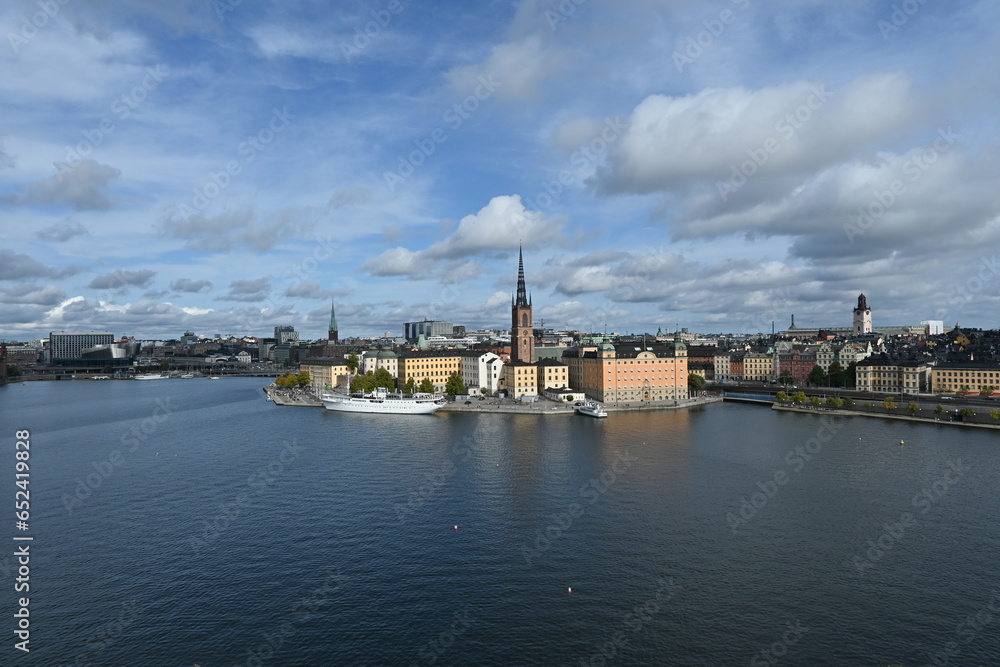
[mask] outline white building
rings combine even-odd
[[[241,350],[235,357],[235,359],[238,363],[245,364],[250,364],[252,360],[252,356],[245,350]]]
[[[935,335],[944,333],[944,322],[939,320],[928,320],[920,323],[923,328],[926,335]]]
[[[492,395],[499,389],[502,376],[503,362],[496,353],[477,351],[462,351],[461,356],[461,376],[470,394],[481,394],[483,388]]]

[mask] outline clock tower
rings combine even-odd
[[[519,265],[516,297],[512,297],[511,357],[511,361],[518,361],[530,363],[535,362],[535,357],[531,300],[526,291],[523,264],[523,253],[519,247]]]
[[[857,306],[854,310],[854,335],[861,335],[872,333],[872,315],[871,310],[867,304],[865,295],[862,292],[859,296]]]

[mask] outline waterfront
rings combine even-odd
[[[452,413],[424,416],[346,415],[320,410],[284,410],[263,399],[263,379],[139,383],[38,383],[0,389],[5,459],[13,469],[14,429],[32,430],[32,657],[6,647],[5,664],[86,664],[430,664],[600,664],[601,651],[608,664],[736,665],[782,652],[779,664],[924,665],[956,642],[951,664],[993,664],[1000,653],[1000,614],[989,624],[965,622],[1000,599],[997,573],[1000,449],[996,433],[877,419],[833,419],[729,403],[686,410],[615,413],[605,420]],[[0,573],[10,579],[10,560],[0,559]],[[5,475],[4,492],[13,497],[12,475]],[[13,592],[1,604],[13,610]]]

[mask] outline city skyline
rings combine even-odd
[[[792,313],[800,327],[851,326],[851,308],[862,291],[873,305],[873,328],[934,320],[992,329],[1000,296],[1000,267],[990,249],[1000,241],[1000,206],[993,195],[998,135],[990,107],[996,94],[999,8],[988,2],[784,2],[780,10],[748,0],[705,3],[645,0],[626,9],[603,0],[506,2],[471,8],[390,0],[356,3],[350,8],[200,0],[162,6],[136,1],[105,7],[19,1],[0,9],[0,268],[0,338],[27,340],[55,331],[104,330],[146,338],[178,337],[182,331],[265,334],[278,324],[291,324],[308,339],[327,334],[334,299],[340,337],[375,335],[424,318],[448,320],[474,328],[507,328],[519,243],[534,298],[534,322],[561,329],[649,332],[685,327],[694,332],[766,333],[787,328]]]

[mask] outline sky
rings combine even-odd
[[[192,0],[158,1],[11,0],[0,9],[0,339],[27,340],[62,330],[105,330],[142,339],[179,337],[182,333],[271,335],[274,325],[292,324],[305,339],[325,337],[333,300],[341,336],[402,335],[403,322],[437,318],[474,328],[508,328],[520,246],[537,326],[628,333],[671,331],[754,333],[787,328],[792,313],[801,327],[849,326],[859,293],[865,292],[875,327],[934,321],[993,329],[1000,304],[1000,127],[1000,3],[968,1],[773,0],[485,0],[480,2]]]

